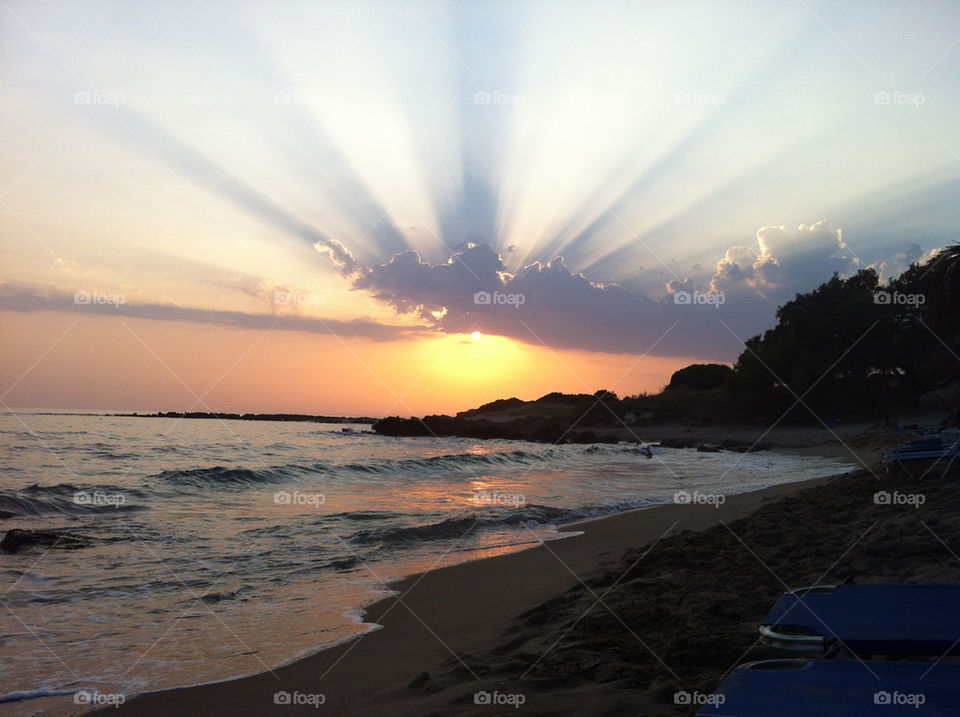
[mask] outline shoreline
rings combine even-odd
[[[495,593],[489,596],[497,614],[487,617],[506,624],[519,613],[565,590],[577,578],[560,562],[551,575],[540,565],[556,553],[583,578],[613,562],[625,551],[656,540],[661,536],[652,532],[651,524],[664,526],[652,517],[665,510],[678,511],[685,516],[669,535],[682,530],[703,530],[723,520],[736,520],[768,502],[834,479],[844,473],[835,473],[828,476],[763,487],[754,487],[742,494],[726,494],[726,503],[720,507],[658,504],[598,515],[591,515],[556,525],[557,536],[540,545],[532,544],[514,552],[492,557],[472,559],[427,574],[452,575],[448,572],[466,566],[483,574],[492,568],[491,581],[499,584],[502,573],[511,567],[502,567],[495,561],[506,560],[529,553],[539,553],[540,557],[530,562],[517,563],[521,575],[528,575],[531,564],[536,574],[553,582],[541,582],[540,578],[524,578],[538,583],[532,590],[513,584],[511,589],[526,597],[526,603],[511,602],[508,606]],[[352,644],[367,639],[372,634],[395,629],[392,621],[398,613],[414,624],[403,627],[407,640],[420,624],[423,634],[409,639],[434,640],[423,624],[433,625],[430,616],[419,623],[393,595],[383,598],[373,595],[373,601],[362,606],[357,624],[367,628],[363,633],[307,650],[265,671],[255,664],[248,673],[211,682],[163,688],[129,697],[141,710],[141,700],[158,698],[163,700],[173,694],[207,688],[220,689],[225,685],[233,687],[334,653],[330,660],[339,660],[342,652],[353,650]],[[0,709],[0,714],[79,714],[85,712],[82,705],[65,704],[73,700],[50,696],[5,704]],[[835,450],[823,450],[822,435],[815,440],[768,447],[771,453],[789,455],[817,455],[855,460],[842,446],[834,446]],[[410,602],[404,591],[416,586],[418,594],[433,583],[431,579],[418,586],[425,574],[419,573],[383,585],[384,590],[399,591],[404,602]],[[430,611],[447,609],[450,599],[438,594],[435,598],[421,597]],[[570,562],[565,549],[553,547],[579,540],[582,545],[573,551],[579,562]],[[390,668],[375,663],[376,671],[386,673]],[[396,650],[392,639],[385,643],[387,650]],[[325,707],[328,711],[337,709],[332,700]],[[425,668],[412,677],[411,682],[422,672],[436,673]],[[493,634],[478,649],[493,642]],[[461,597],[467,605],[471,599],[469,594]],[[165,712],[168,708],[158,705],[157,713]],[[457,661],[449,652],[445,652],[447,659]],[[380,616],[388,616],[389,622],[380,621]],[[686,427],[676,426],[676,430],[689,431]],[[355,679],[340,680],[352,685]],[[454,580],[464,579],[458,572]],[[437,669],[443,669],[442,659]]]
[[[417,713],[424,696],[430,696],[431,677],[455,666],[470,672],[465,657],[490,647],[500,638],[512,619],[617,562],[624,550],[651,544],[684,531],[702,531],[716,525],[746,517],[762,505],[832,481],[847,473],[762,488],[730,496],[721,506],[660,504],[561,524],[557,532],[576,534],[509,554],[473,560],[406,577],[385,586],[395,593],[365,607],[363,622],[378,626],[342,643],[327,647],[269,671],[212,683],[141,693],[120,708],[140,714],[167,714],[178,710],[252,715],[280,708],[273,702],[275,692],[324,695],[323,709],[334,714],[362,709],[379,713]],[[462,607],[471,606],[469,620],[463,620]]]

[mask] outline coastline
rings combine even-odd
[[[467,562],[408,577],[388,586],[396,592],[365,609],[364,621],[382,626],[347,642],[336,645],[268,672],[222,682],[142,694],[129,700],[119,709],[147,715],[184,711],[220,714],[257,714],[279,709],[274,700],[275,693],[323,694],[325,713],[421,714],[450,708],[451,691],[431,685],[433,678],[452,669],[464,672],[463,692],[470,699],[461,706],[473,710],[472,693],[484,688],[481,672],[469,666],[475,655],[494,649],[517,616],[572,589],[586,579],[614,567],[625,550],[651,544],[686,531],[699,531],[746,517],[761,506],[835,480],[837,475],[805,481],[779,485],[728,497],[722,505],[658,505],[561,525],[560,532],[578,534],[518,552]],[[304,704],[299,709],[311,714],[314,708]],[[290,705],[282,713],[299,711]]]

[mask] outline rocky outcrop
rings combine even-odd
[[[568,430],[569,422],[548,418],[528,417],[511,421],[492,421],[475,418],[452,417],[445,415],[432,415],[419,418],[388,417],[375,422],[372,427],[373,431],[381,435],[398,436],[434,436],[441,437],[452,436],[485,439],[527,440],[537,442],[601,443],[618,442],[616,437],[596,434],[592,431]]]

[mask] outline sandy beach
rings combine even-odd
[[[586,702],[590,714],[685,714],[672,700],[678,690],[711,692],[729,669],[746,660],[776,653],[758,644],[757,623],[782,591],[808,584],[839,582],[943,582],[960,580],[960,563],[951,547],[960,527],[949,506],[960,496],[960,488],[935,478],[917,481],[889,478],[877,468],[727,497],[723,505],[671,505],[633,511],[564,527],[573,536],[519,553],[462,564],[410,577],[392,585],[397,594],[370,606],[364,619],[383,628],[268,673],[219,684],[141,695],[120,708],[131,714],[207,713],[218,714],[314,714],[319,702],[328,714],[484,714],[513,712],[517,705],[536,714],[582,713]],[[877,505],[877,491],[924,496],[922,503]],[[491,695],[492,705],[476,704],[476,693]],[[862,439],[878,446],[890,439]]]
[[[762,504],[801,489],[797,484],[730,497],[723,506],[666,506],[629,512],[566,527],[582,534],[519,553],[457,565],[405,579],[393,586],[399,596],[380,601],[369,608],[364,619],[384,627],[355,641],[322,652],[273,672],[227,683],[145,695],[123,705],[132,714],[163,714],[196,710],[224,714],[253,714],[275,709],[274,693],[281,691],[325,695],[324,711],[333,713],[422,714],[449,709],[452,703],[473,710],[473,692],[506,688],[506,682],[484,678],[491,668],[481,665],[483,655],[498,649],[507,639],[516,617],[581,586],[578,576],[586,579],[616,568],[627,546],[642,546],[688,530],[698,530],[746,516]],[[409,686],[424,672],[431,676],[421,687]],[[516,692],[525,689],[518,682]]]

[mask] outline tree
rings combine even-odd
[[[878,286],[878,277],[872,269],[865,269],[846,279],[836,275],[813,291],[796,297],[778,309],[776,327],[749,340],[735,367],[731,385],[749,410],[762,413],[778,413],[800,400],[796,411],[808,418],[824,418],[842,414],[885,411],[897,400],[904,377],[916,373],[910,339],[915,337],[916,307],[889,301]]]
[[[926,321],[933,330],[954,337],[960,330],[960,314],[957,310],[960,306],[960,245],[955,245],[939,251],[928,263],[918,284],[924,296]]]
[[[912,333],[911,348],[917,358],[917,385],[920,390],[933,388],[939,383],[960,380],[960,281],[960,244],[940,250],[927,264],[914,264],[899,278],[891,282],[891,287],[909,300],[909,305],[914,307],[914,318],[919,317],[922,321],[915,321]]]

